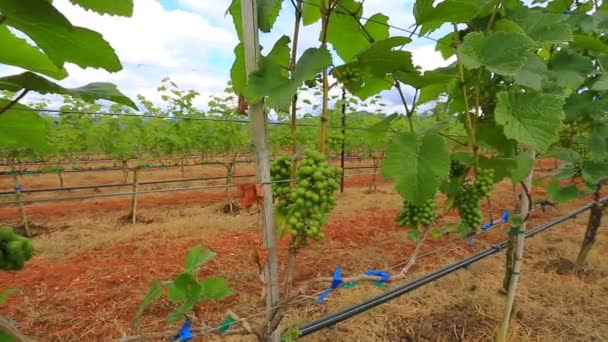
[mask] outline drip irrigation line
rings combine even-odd
[[[138,194],[148,194],[163,193],[181,191],[189,191],[237,187],[242,184],[223,184],[221,185],[211,185],[190,187],[172,188],[166,189],[146,190],[134,192],[133,191],[125,192],[120,192],[104,194],[86,195],[61,198],[47,198],[26,200],[16,201],[0,202],[0,206],[5,205],[29,204],[54,202],[74,200],[80,200],[96,198],[118,197],[123,196],[130,196]],[[361,174],[347,174],[342,177],[347,178],[376,175],[379,173],[363,173]],[[266,184],[282,183],[296,181],[293,179],[266,182]]]
[[[85,190],[105,188],[124,187],[133,186],[133,183],[115,183],[111,184],[87,185],[83,186],[61,187],[30,189],[20,189],[21,194],[48,192],[57,192],[77,190]],[[190,178],[166,180],[141,182],[139,184],[140,186],[149,185],[154,185],[174,183],[216,180],[221,180],[229,178],[228,176],[214,176],[216,177],[194,178]],[[343,168],[346,170],[369,169],[376,168],[372,166],[360,166],[358,167],[349,167]],[[245,175],[237,175],[231,176],[232,179],[256,177],[255,174],[249,174]],[[0,195],[11,195],[16,192],[12,190],[10,191],[4,191],[0,192]]]
[[[47,109],[21,108],[10,109],[16,111],[40,112],[53,113],[73,114],[82,115],[89,115],[134,117],[153,118],[173,120],[181,120],[204,121],[219,122],[245,124],[250,124],[249,120],[224,119],[218,118],[206,118],[186,116],[164,116],[144,114],[107,112],[89,111],[79,111]],[[301,127],[310,127],[321,128],[323,125],[317,124],[296,123],[296,126]],[[267,125],[270,126],[276,125],[281,126],[291,126],[291,123],[287,122],[268,122]],[[346,130],[372,131],[372,128],[356,127],[347,127]],[[341,129],[341,126],[329,126],[328,124],[327,129]],[[397,131],[386,131],[392,133],[402,133]]]
[[[493,254],[497,253],[506,247],[507,240],[500,244],[494,245],[484,250],[451,265],[408,283],[400,287],[362,303],[360,305],[385,296],[396,290],[407,291],[396,295],[392,294],[390,298],[381,303],[374,301],[374,305],[365,309],[368,310],[387,301],[412,291],[420,287],[462,268]],[[363,311],[355,313],[347,317],[338,314],[343,313],[358,306],[358,305],[352,307],[330,315],[322,319],[305,324],[300,327],[300,337],[311,334],[324,328],[328,328]],[[556,219],[530,230],[526,233],[526,237],[531,237],[560,223],[576,216],[592,207],[594,203],[590,203]],[[247,316],[236,319],[232,324],[242,323],[256,317],[266,315],[282,306],[278,305],[271,308],[256,312]],[[316,297],[327,291],[325,289],[311,295],[304,296],[287,303],[288,306],[308,300],[312,297]],[[203,329],[195,331],[203,336],[221,331],[220,330],[221,325],[216,327]],[[417,258],[423,258],[440,250],[451,246],[447,245],[421,255]],[[331,317],[332,320],[341,319],[332,323],[323,323]],[[608,200],[607,196],[599,201],[604,202]],[[463,242],[461,241],[455,241],[450,245]],[[476,235],[477,236],[488,231],[484,231]],[[398,267],[398,264],[391,267]]]
[[[325,328],[331,327],[338,323],[399,297],[430,283],[440,279],[456,271],[466,267],[501,251],[507,247],[509,241],[505,241],[491,246],[460,261],[426,275],[422,277],[390,290],[382,294],[340,311],[334,313],[320,319],[302,325],[299,329],[300,333],[299,337],[306,336]],[[565,221],[573,218],[592,207],[594,203],[590,203],[567,214],[559,217],[551,221],[526,232],[524,237],[528,238],[536,235]],[[599,202],[605,202],[608,197],[604,197]]]

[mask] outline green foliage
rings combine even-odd
[[[496,118],[496,122],[504,127],[504,132],[507,137],[532,147],[541,152],[546,151],[553,142],[557,140],[557,132],[560,126],[564,102],[562,98],[558,96],[531,92],[529,93],[501,92],[497,94],[498,103],[495,114]]]
[[[407,133],[399,136],[388,148],[382,171],[384,177],[395,180],[397,189],[405,199],[415,205],[419,205],[434,197],[441,182],[448,177],[450,165],[450,158],[443,138],[432,133],[419,138],[414,134]]]
[[[487,36],[480,32],[474,32],[467,35],[464,40],[458,51],[459,56],[464,65],[469,69],[475,69],[484,66],[490,71],[503,75],[507,75],[514,76],[523,67],[527,60],[528,55],[527,51],[530,46],[529,40],[524,36],[520,34],[511,32],[497,32]]]
[[[19,270],[23,269],[25,262],[31,259],[33,252],[33,248],[30,241],[26,238],[16,234],[11,227],[5,226],[0,226],[0,270]]]
[[[11,288],[7,289],[6,289],[0,292],[0,305],[4,304],[8,298],[12,295],[17,292],[17,289]]]
[[[74,4],[78,5],[85,9],[94,11],[100,14],[107,14],[123,16],[130,17],[133,11],[133,0],[69,0]]]
[[[559,203],[564,203],[577,198],[579,194],[578,188],[574,184],[570,184],[563,187],[559,185],[559,181],[553,179],[548,185],[546,191],[548,199],[551,201]]]
[[[120,93],[114,84],[108,83],[93,83],[77,88],[67,89],[38,75],[31,72],[26,72],[16,75],[7,76],[0,78],[0,89],[10,91],[15,93],[21,90],[31,90],[41,94],[63,94],[81,98],[87,101],[92,102],[99,99],[103,99],[126,105],[136,109],[138,108],[129,98]]]
[[[184,266],[184,272],[180,274],[173,279],[162,283],[157,280],[153,280],[151,285],[140,306],[135,317],[136,322],[148,307],[160,299],[166,291],[168,300],[177,305],[177,308],[166,317],[166,321],[170,323],[180,320],[200,302],[210,300],[219,301],[231,295],[232,291],[223,278],[209,278],[198,280],[197,275],[203,265],[216,255],[215,253],[207,250],[203,250],[200,244],[190,249],[185,259]]]
[[[290,103],[293,96],[304,81],[312,78],[320,71],[331,64],[331,55],[325,47],[319,48],[310,48],[305,51],[297,62],[296,66],[291,78],[287,77],[283,72],[282,66],[269,58],[261,58],[259,70],[251,74],[249,79],[248,86],[246,93],[250,102],[256,102],[260,100],[264,97],[268,97],[268,105],[274,108],[281,109],[286,108]]]

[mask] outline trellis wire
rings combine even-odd
[[[27,204],[41,203],[88,199],[127,196],[137,194],[146,194],[163,193],[181,191],[189,191],[237,187],[243,184],[224,184],[220,185],[212,185],[189,187],[162,189],[137,191],[121,192],[106,194],[86,195],[61,198],[49,198],[26,200],[16,201],[0,202],[0,206],[4,205]],[[348,178],[366,176],[376,175],[379,173],[364,173],[360,174],[352,174],[344,175],[344,178]],[[265,183],[266,184],[281,183],[295,181],[295,179],[285,179],[287,180],[273,181]]]

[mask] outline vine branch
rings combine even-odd
[[[0,110],[0,115],[1,115],[7,111],[19,102],[29,91],[29,89],[24,89],[18,96],[11,101],[8,105],[1,109]]]

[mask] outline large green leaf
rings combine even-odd
[[[551,13],[539,8],[533,9],[526,7],[520,7],[517,9],[509,12],[506,19],[508,19],[519,25],[525,31],[527,36],[539,43],[560,43],[572,40],[572,32],[570,27],[565,21],[568,17],[563,14]]]
[[[303,2],[302,21],[305,26],[310,25],[316,22],[321,19],[320,2],[322,0],[308,0]]]
[[[187,313],[192,310],[197,301],[192,300],[188,300],[181,305],[174,311],[169,314],[166,318],[166,322],[169,323],[174,323],[178,321],[182,320]]]
[[[387,39],[389,36],[389,28],[388,23],[389,17],[381,13],[377,13],[368,18],[364,26],[365,31],[370,34],[372,39],[376,41]]]
[[[524,65],[528,58],[528,49],[530,45],[529,40],[524,36],[520,34],[511,32],[496,32],[486,36],[480,32],[474,32],[467,35],[464,39],[462,45],[458,48],[458,53],[465,66],[469,69],[475,69],[484,66],[489,70],[502,75],[515,76]]]
[[[163,293],[163,289],[159,281],[155,279],[152,282],[150,288],[144,298],[137,311],[135,317],[136,322],[141,315],[142,315],[146,308],[155,303],[161,297]]]
[[[66,77],[67,73],[64,68],[60,68],[51,61],[47,55],[34,46],[29,44],[26,40],[16,37],[5,25],[0,25],[0,46],[3,46],[0,50],[0,64],[12,65],[36,72],[58,79],[62,79]]]
[[[547,67],[538,56],[532,53],[528,52],[527,54],[526,61],[522,68],[517,73],[514,77],[515,82],[523,86],[526,86],[536,90],[541,90],[543,82],[548,76],[548,71]]]
[[[450,157],[443,138],[436,134],[427,134],[419,139],[415,134],[407,133],[397,137],[393,143],[389,146],[382,170],[383,177],[396,180],[396,188],[406,200],[414,204],[421,204],[425,201],[434,197],[439,186],[449,175]]]
[[[185,262],[185,272],[192,273],[197,273],[200,269],[201,266],[211,259],[217,255],[217,254],[209,250],[203,250],[201,245],[198,244],[191,248],[186,257]]]
[[[217,300],[218,301],[223,299],[231,295],[232,291],[225,280],[222,278],[215,277],[202,280],[200,284],[202,288],[202,296],[207,299]]]
[[[282,67],[267,58],[262,58],[260,62],[260,69],[250,75],[247,94],[249,99],[254,102],[259,100],[263,97],[268,97],[268,105],[274,108],[286,108],[290,103],[293,96],[305,80],[311,79],[324,68],[330,65],[332,60],[331,55],[323,45],[321,48],[310,48],[306,50],[300,58],[297,63],[291,79],[285,76],[282,71]]]
[[[113,73],[123,68],[116,54],[108,42],[104,40],[101,34],[85,28],[73,26],[64,15],[59,12],[50,2],[38,0],[0,0],[0,11],[5,18],[4,24],[12,27],[24,33],[30,38],[45,52],[58,68],[63,67],[64,62],[71,62],[83,68],[89,67],[102,68]]]
[[[330,22],[328,26],[327,36],[327,40],[333,47],[338,55],[343,61],[347,62],[351,61],[356,54],[370,44],[368,39],[361,28],[358,19],[349,15],[334,14],[330,18]]]
[[[585,49],[600,52],[608,52],[608,45],[595,36],[579,34],[574,35],[574,39],[571,44],[575,47],[581,49]]]
[[[557,139],[557,132],[561,124],[562,110],[564,102],[562,97],[532,92],[528,93],[501,92],[497,94],[498,102],[495,111],[495,116],[496,122],[504,127],[504,132],[507,137],[532,147],[541,152],[546,151],[550,144]]]
[[[608,176],[608,161],[584,161],[582,167],[582,176],[585,181],[589,184],[595,185],[599,183],[602,179]]]
[[[130,17],[133,12],[133,0],[69,0],[74,4],[78,5],[85,9],[94,11],[101,14],[107,14],[123,16]]]
[[[45,121],[35,112],[29,111],[29,108],[20,104],[14,104],[11,108],[0,115],[0,145],[5,146],[28,148],[38,151],[44,151],[48,149],[48,138],[47,140],[48,127]],[[7,107],[10,101],[4,99],[0,99],[0,109]]]
[[[234,61],[230,71],[231,79],[234,91],[238,94],[244,94],[246,90],[247,82],[247,77],[245,68],[244,51],[243,44],[239,43],[234,49],[235,61]]]
[[[554,180],[549,183],[547,187],[546,192],[548,199],[554,202],[560,203],[564,203],[574,199],[578,197],[579,192],[576,186],[572,184],[564,186],[565,187],[560,186],[559,181]]]
[[[229,12],[232,17],[233,21],[233,24],[237,33],[238,38],[242,43],[243,36],[242,38],[243,32],[241,8],[241,0],[232,0],[232,1],[228,9],[228,14]]]
[[[576,89],[584,83],[588,74],[594,69],[592,60],[590,58],[577,53],[565,50],[562,50],[554,55],[554,57],[550,60],[549,65],[552,81],[559,86],[567,88]]]
[[[178,275],[168,287],[168,298],[173,302],[179,302],[190,301],[197,302],[201,300],[202,287],[191,273],[184,272]]]
[[[258,23],[258,27],[264,32],[270,32],[275,23],[281,8],[283,0],[257,0]]]
[[[485,120],[477,123],[476,128],[476,137],[479,143],[483,146],[493,148],[495,149],[505,156],[511,156],[515,154],[516,142],[506,137],[501,126],[497,126],[494,122]]]
[[[503,179],[511,176],[513,170],[515,170],[518,166],[518,161],[516,158],[504,157],[498,157],[488,158],[484,156],[479,156],[479,164],[480,168],[485,169],[494,169],[494,177],[493,179],[494,183],[498,183]]]
[[[591,88],[592,90],[601,91],[607,91],[608,89],[608,75],[601,75],[595,82],[592,86]]]
[[[490,3],[485,1],[465,0],[446,0],[438,3],[436,7],[433,7],[434,0],[417,0],[414,6],[414,14],[417,24],[421,26],[421,34],[436,30],[445,23],[465,23],[469,22],[484,10],[484,3]]]
[[[517,157],[517,167],[511,170],[510,175],[511,179],[515,182],[520,182],[524,180],[528,176],[534,165],[534,160],[529,153],[524,151],[519,153]]]
[[[284,35],[277,41],[271,50],[266,57],[271,61],[276,64],[277,64],[283,68],[282,74],[286,77],[289,75],[290,53],[290,48],[289,46],[290,40],[289,36]]]
[[[29,72],[25,72],[20,74],[8,76],[0,78],[0,89],[15,92],[25,89],[37,92],[41,94],[62,94],[77,97],[89,102],[94,102],[95,100],[102,99],[118,103],[129,106],[135,109],[138,109],[134,102],[127,97],[120,93],[114,84],[97,82],[86,85],[82,87],[69,89],[63,87],[36,74]]]

